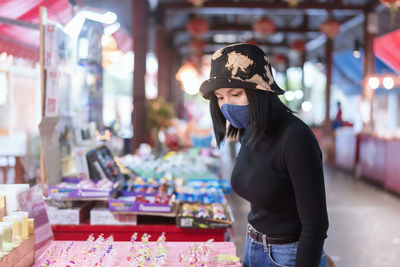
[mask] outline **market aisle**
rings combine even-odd
[[[328,235],[325,245],[325,250],[335,261],[338,267],[367,267],[383,266],[392,267],[399,266],[400,258],[400,197],[387,192],[362,180],[357,179],[349,173],[325,165],[325,173],[328,209],[330,224]],[[234,231],[236,235],[234,239],[238,254],[242,258],[245,238],[245,231],[247,222],[246,217],[249,210],[249,203],[233,193],[230,199],[231,206],[235,217]]]

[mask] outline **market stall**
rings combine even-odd
[[[400,140],[396,139],[393,139],[386,142],[387,146],[386,155],[386,175],[384,185],[385,188],[393,192],[400,194],[400,166],[399,162],[400,156]]]
[[[209,170],[215,169],[216,159],[195,153],[181,152],[171,152],[161,158],[156,158],[150,154],[147,159],[143,159],[144,155],[128,155],[118,160],[118,164],[114,161],[106,147],[101,147],[94,151],[103,151],[102,155],[109,155],[107,162],[102,162],[96,158],[94,162],[89,161],[89,166],[98,164],[104,168],[104,174],[107,178],[99,179],[96,184],[88,180],[64,178],[64,182],[49,187],[49,204],[56,207],[48,207],[50,222],[53,226],[55,240],[84,240],[90,233],[101,234],[113,234],[116,241],[128,241],[132,232],[159,234],[166,231],[170,241],[205,241],[212,238],[218,241],[224,241],[227,236],[227,230],[232,226],[233,216],[227,201],[227,196],[230,192],[230,186],[227,181],[219,179],[217,175]],[[114,176],[106,176],[114,172],[108,170],[111,165],[115,169]],[[101,177],[101,175],[89,173],[89,177]],[[101,183],[103,188],[98,188]]]
[[[336,165],[344,169],[352,172],[355,171],[356,165],[358,161],[359,156],[358,151],[359,153],[359,136],[354,132],[353,127],[341,127],[336,130],[335,135],[335,161]]]

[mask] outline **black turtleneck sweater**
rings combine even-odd
[[[278,127],[270,134],[266,135],[255,143],[248,143],[252,134],[252,127],[247,127],[241,141],[241,148],[234,167],[231,180],[233,190],[251,203],[251,210],[248,216],[249,223],[258,231],[271,236],[299,236],[299,242],[296,260],[296,267],[315,267],[319,264],[328,226],[322,159],[320,148],[310,128],[298,118],[289,112],[285,112],[282,116]]]

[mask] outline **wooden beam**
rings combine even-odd
[[[225,32],[234,31],[235,33],[246,32],[253,32],[252,25],[245,25],[229,24],[226,24],[222,25],[212,25],[209,29],[208,33]],[[279,32],[288,33],[302,33],[315,32],[319,34],[320,30],[319,28],[315,29],[307,28],[309,27],[305,27],[301,26],[303,27],[291,28],[287,27],[277,28],[274,32],[281,33]],[[174,29],[169,33],[172,35],[174,35],[183,33],[187,33],[186,28],[187,27],[182,27]]]
[[[0,23],[5,24],[7,24],[22,27],[36,30],[40,30],[40,25],[35,23],[27,22],[29,21],[17,20],[4,17],[0,17]]]
[[[274,2],[270,3],[256,2],[241,2],[213,1],[209,1],[205,3],[202,7],[197,8],[193,8],[193,5],[187,2],[174,2],[162,3],[163,8],[168,9],[174,10],[191,9],[200,11],[207,9],[244,9],[262,9],[266,10],[277,9],[288,9],[289,7],[287,3],[283,2]],[[366,5],[349,5],[341,3],[320,3],[304,1],[299,3],[295,10],[323,10],[330,11],[339,10],[362,11],[366,9]]]
[[[279,47],[289,47],[289,43],[285,40],[285,41],[277,43],[273,43],[262,41],[256,41],[259,46]],[[207,39],[209,40],[203,40],[205,41],[206,49],[208,45],[209,46],[217,45],[222,47],[230,45],[232,45],[232,43],[221,43],[215,42],[211,39]],[[187,42],[182,42],[174,46],[178,49],[178,50],[185,47],[189,47],[191,43]]]
[[[283,54],[289,53],[290,48],[289,47],[275,46],[269,46],[261,45],[259,44],[258,46],[270,55],[277,53],[285,53]],[[228,45],[230,45],[233,43],[223,43],[219,44],[215,44],[206,46],[204,50],[204,55],[211,55],[217,50]],[[185,57],[192,56],[193,52],[189,49],[191,48],[182,47],[181,49],[177,49],[177,50],[181,56]]]

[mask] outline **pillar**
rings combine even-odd
[[[147,52],[149,28],[148,19],[148,1],[133,1],[133,28],[134,58],[134,66],[133,89],[133,110],[132,114],[133,134],[131,142],[131,153],[134,153],[140,143],[144,143],[147,139],[146,130],[146,121],[147,119],[146,112],[145,77],[146,71],[146,56]]]
[[[158,62],[158,97],[166,100],[169,98],[167,94],[169,89],[169,76],[170,64],[168,61],[169,53],[166,42],[165,33],[165,28],[162,24],[156,26],[156,54]]]
[[[377,14],[373,13],[366,13],[364,23],[364,46],[363,69],[364,70],[363,77],[363,85],[362,92],[363,106],[367,109],[364,111],[369,113],[369,114],[363,123],[363,132],[372,132],[373,128],[373,110],[374,90],[369,87],[368,82],[368,76],[375,74],[375,60],[373,48],[373,44],[375,36],[378,30],[378,18]]]
[[[326,80],[325,101],[325,114],[324,129],[325,135],[330,135],[330,134],[332,130],[332,125],[330,117],[330,109],[331,89],[332,73],[333,61],[332,57],[333,51],[333,39],[331,38],[327,38],[325,45],[326,68]]]

